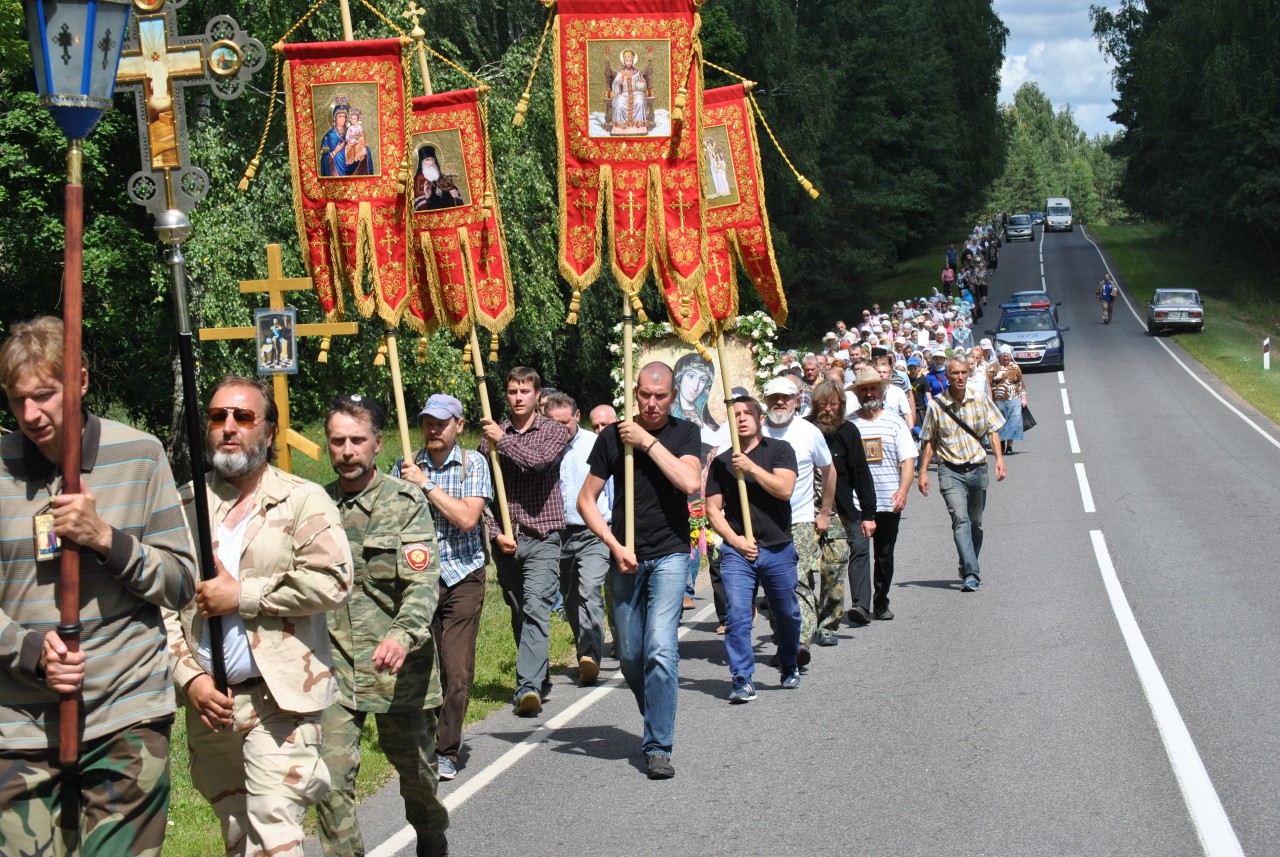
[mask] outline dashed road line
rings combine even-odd
[[[1080,462],[1076,462],[1075,468],[1084,509],[1085,513],[1091,514],[1096,511],[1085,469],[1085,465]]]
[[[1080,454],[1081,450],[1075,429],[1073,420],[1069,419],[1065,421],[1071,450],[1072,454]]]

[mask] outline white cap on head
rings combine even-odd
[[[990,338],[984,338],[980,340],[979,345],[984,351],[989,351],[993,350],[993,344]]]
[[[999,348],[999,354],[1012,354],[1013,349],[1008,343],[1002,344]]]
[[[794,382],[785,377],[778,377],[770,380],[764,387],[763,394],[766,397],[773,395],[780,395],[793,396],[798,395],[798,389]]]

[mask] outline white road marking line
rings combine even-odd
[[[1180,790],[1206,857],[1243,857],[1244,852],[1207,771],[1140,629],[1120,584],[1101,531],[1091,530],[1090,534],[1100,572],[1119,626],[1154,718]]]
[[[1166,343],[1158,339],[1153,340],[1192,378],[1232,413],[1237,416],[1276,448],[1280,450],[1280,441],[1247,415],[1241,411],[1211,387],[1177,356]],[[1086,238],[1094,246],[1107,271],[1115,276],[1097,244],[1085,233]],[[1122,292],[1121,297],[1125,301],[1134,317],[1142,324],[1142,320],[1138,315],[1133,306],[1129,304],[1127,296]]]
[[[1075,467],[1084,509],[1085,513],[1090,514],[1096,511],[1085,469],[1085,465],[1081,462],[1076,462]]]
[[[1064,370],[1059,370],[1057,373],[1057,379],[1060,384],[1065,384],[1065,375]]]
[[[1067,389],[1064,387],[1060,389],[1064,415],[1071,415],[1071,409],[1069,397]]]
[[[1074,454],[1080,454],[1081,451],[1076,433],[1073,420],[1067,419],[1066,425],[1071,451]]]
[[[565,726],[579,715],[613,691],[624,684],[620,671],[615,671],[607,680],[545,723],[540,723],[521,741],[480,771],[470,777],[441,801],[451,813],[458,807],[508,770],[550,736],[556,730]],[[416,841],[416,835],[412,826],[406,825],[376,847],[368,851],[366,857],[391,857]],[[703,620],[714,610],[714,604],[709,604],[691,618],[688,624],[683,624],[678,632],[678,639],[682,639],[693,629],[693,625]]]

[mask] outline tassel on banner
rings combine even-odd
[[[462,357],[462,363],[464,371],[471,372],[473,367],[471,341],[467,340],[464,345]]]
[[[329,362],[329,352],[331,344],[331,337],[325,336],[321,339],[319,356],[317,358],[317,363],[326,364]]]
[[[497,333],[491,333],[490,350],[488,360],[489,363],[496,363],[498,359],[499,338]]]
[[[247,191],[251,182],[255,177],[260,164],[259,157],[254,157],[247,167],[243,176],[237,185],[237,189],[242,192]]]
[[[581,306],[581,291],[575,288],[572,293],[570,304],[570,310],[565,324],[572,325],[576,325],[578,321],[578,316]]]
[[[713,363],[713,355],[705,348],[700,340],[694,343],[695,350],[703,360],[709,363]]]
[[[388,348],[384,339],[379,347],[376,355],[374,359],[374,366],[379,367],[386,365],[388,352]]]
[[[688,91],[686,87],[681,86],[678,90],[676,94],[673,107],[670,114],[670,117],[673,124],[682,124],[684,117],[684,111],[687,105],[688,99]]]
[[[532,87],[535,79],[539,63],[543,53],[548,35],[555,16],[555,9],[553,3],[547,3],[548,13],[542,34],[535,55],[534,60],[526,86],[517,104],[512,121],[513,126],[519,128],[523,126],[529,107]]]
[[[428,340],[426,336],[419,337],[416,362],[419,364],[425,364],[427,356]]]
[[[633,291],[627,293],[634,313],[639,323],[648,323],[649,320],[639,297],[638,292]]]

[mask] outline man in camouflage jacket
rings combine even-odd
[[[365,850],[356,817],[355,785],[360,763],[360,735],[369,711],[375,714],[381,747],[398,772],[408,820],[416,831],[419,857],[447,854],[448,812],[437,797],[437,773],[434,765],[437,713],[443,700],[431,623],[437,606],[440,568],[433,521],[422,491],[409,483],[382,474],[375,468],[386,415],[380,405],[357,394],[336,398],[326,418],[327,446],[338,479],[325,488],[340,510],[354,558],[354,585],[351,601],[327,615],[341,702],[326,709],[322,723],[325,735],[322,754],[332,780],[331,790],[318,806],[320,837],[326,857],[363,857]]]
[[[346,604],[351,592],[352,558],[338,510],[320,487],[269,465],[278,416],[268,390],[254,380],[229,375],[215,387],[209,406],[209,443],[214,471],[206,477],[214,536],[216,578],[198,583],[195,601],[178,615],[166,614],[176,684],[185,697],[192,780],[219,817],[227,855],[271,854],[275,857],[303,857],[303,816],[329,789],[329,774],[321,756],[321,713],[338,699],[325,613]],[[224,658],[229,686],[225,695],[213,685],[207,618],[222,616]]]

